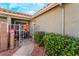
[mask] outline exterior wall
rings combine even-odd
[[[8,49],[8,25],[7,22],[8,24],[7,20],[8,22],[7,17],[4,17],[0,16],[0,51],[3,51]]]
[[[7,24],[0,21],[0,51],[5,50],[6,50],[8,46],[8,42],[7,37],[8,39],[7,32]]]
[[[43,31],[50,32],[61,33],[62,31],[62,12],[60,7],[56,7],[51,10],[43,14],[36,18],[35,18],[33,22],[36,22],[36,26],[35,31]],[[71,36],[73,36],[77,37],[75,36],[79,37],[79,3],[68,3],[70,4],[66,4],[64,5],[65,9],[65,34],[67,34]]]
[[[79,38],[79,3],[72,3],[74,4],[69,4],[65,5],[65,33],[72,36],[78,36]]]
[[[62,25],[61,21],[62,23],[61,17],[62,19],[61,8],[61,7],[56,6],[58,7],[54,8],[47,12],[41,15],[36,18],[35,18],[33,22],[37,23],[36,24],[35,27],[35,31],[40,31],[51,32],[62,33]]]

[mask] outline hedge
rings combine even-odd
[[[36,43],[40,45],[38,46],[40,46],[44,45],[48,52],[48,55],[51,56],[75,56],[79,55],[79,38],[71,37],[73,36],[64,35],[64,36],[60,34],[52,33],[39,32],[35,32],[34,36],[35,40]]]
[[[43,46],[44,45],[44,41],[43,37],[45,36],[45,32],[35,32],[34,35],[35,42],[40,46]]]
[[[79,38],[75,38],[70,36],[65,35],[65,36],[60,35],[62,34],[49,33],[47,33],[44,37],[44,43],[46,50],[47,48],[48,54],[48,55],[53,56],[74,56],[79,55]]]

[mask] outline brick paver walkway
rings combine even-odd
[[[21,48],[12,55],[14,56],[31,56],[32,51],[34,46],[34,42],[30,40],[25,39],[23,42],[23,44]]]

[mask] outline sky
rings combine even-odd
[[[48,5],[47,3],[0,3],[0,7],[3,8],[8,9],[6,10],[11,10],[17,12],[28,14],[32,15],[39,11],[41,9]]]

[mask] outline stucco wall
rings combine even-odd
[[[78,36],[79,38],[79,2],[78,4],[76,3],[74,4],[69,4],[65,5],[65,33],[70,35],[73,36]]]
[[[52,32],[61,33],[62,31],[61,27],[62,29],[61,23],[61,16],[62,18],[61,14],[62,16],[61,12],[61,8],[59,7],[55,7],[57,8],[54,8],[51,10],[43,14],[36,18],[35,18],[33,22],[37,23],[36,24],[35,27],[35,31],[39,31]]]
[[[7,33],[7,24],[3,22],[0,21],[0,51],[8,49],[7,48],[8,43],[7,36],[8,38]]]
[[[62,11],[60,6],[58,7],[56,7],[49,11],[45,13],[34,19],[35,23],[36,21],[37,31],[43,31],[50,32],[61,33],[62,31],[62,12],[60,11]],[[66,4],[64,5],[65,9],[65,34],[67,34],[71,36],[75,36],[79,37],[79,3],[68,3],[70,4]]]

